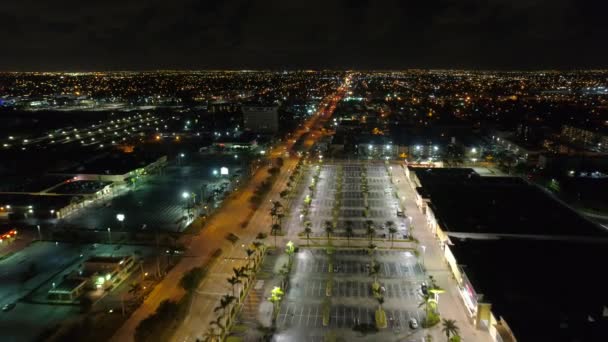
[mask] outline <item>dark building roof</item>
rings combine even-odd
[[[604,290],[608,276],[603,271],[604,265],[608,264],[607,244],[543,240],[514,239],[484,240],[451,238],[455,245],[449,247],[478,293],[483,294],[481,302],[489,302],[497,319],[502,316],[520,341],[606,341],[608,334],[608,317],[603,317],[604,311],[608,304],[608,293]]]
[[[430,206],[444,231],[455,233],[510,234],[560,236],[595,237],[608,238],[607,234],[569,208],[560,203],[545,191],[517,177],[481,177],[471,169],[436,168],[432,169],[414,168],[422,186],[422,193],[430,199]]]
[[[109,154],[69,169],[57,172],[63,174],[85,174],[108,175],[123,175],[129,172],[146,166],[158,160],[162,156],[158,155],[131,153],[123,153],[119,154]]]

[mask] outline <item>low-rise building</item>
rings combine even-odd
[[[277,132],[279,127],[278,112],[278,107],[273,105],[250,104],[242,105],[243,121],[245,129],[255,132],[268,132],[272,133]]]
[[[54,285],[51,290],[48,291],[48,299],[52,301],[59,302],[66,302],[70,303],[75,301],[85,292],[88,283],[88,279],[79,277],[75,277],[71,278],[67,278],[57,285]]]
[[[88,259],[84,262],[82,272],[83,276],[88,277],[96,289],[107,289],[123,281],[132,272],[135,265],[135,259],[131,255],[127,256],[96,256]]]

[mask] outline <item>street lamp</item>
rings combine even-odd
[[[37,225],[37,229],[39,237],[39,240],[42,240],[41,232],[41,228],[40,225]]]
[[[109,226],[107,229],[108,233],[109,243],[110,244],[112,243],[111,234],[111,229]]]
[[[426,246],[424,245],[420,245],[421,248],[423,252],[422,261],[423,259],[423,267],[425,267],[425,256]]]
[[[190,195],[188,192],[184,191],[182,194],[182,198],[187,199],[191,196]]]
[[[121,226],[124,231],[124,225],[125,215],[121,213],[120,213],[116,215],[117,220],[121,223]]]

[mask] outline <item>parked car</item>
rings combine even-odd
[[[417,329],[419,325],[418,324],[417,320],[415,318],[411,318],[409,321],[409,325],[411,329]]]

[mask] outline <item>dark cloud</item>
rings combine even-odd
[[[296,1],[274,0],[151,0],[60,1],[20,0],[4,4],[0,11],[0,26],[4,48],[0,54],[0,70],[58,70],[196,68],[392,68],[428,67],[505,68],[567,68],[606,67],[608,23],[605,19],[606,1],[562,0],[426,0],[413,1],[393,0],[318,0]]]

